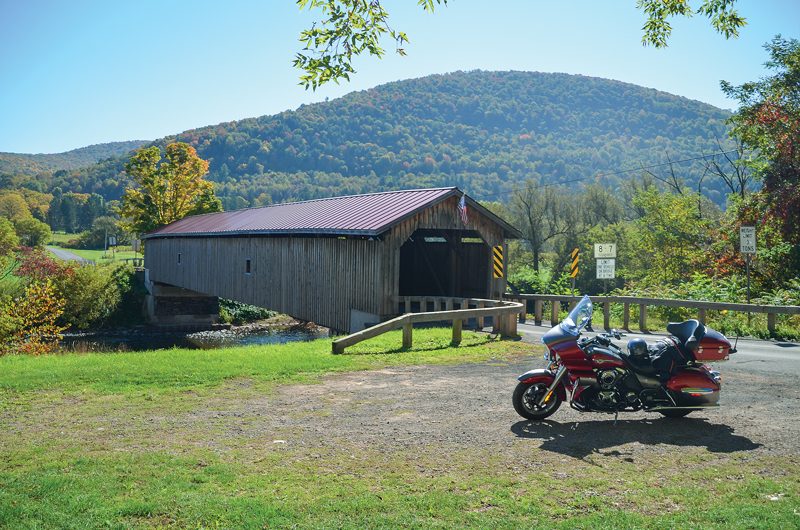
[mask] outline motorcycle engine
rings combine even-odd
[[[626,370],[618,368],[609,370],[601,370],[596,373],[597,381],[599,388],[590,400],[592,410],[608,412],[614,412],[625,409],[632,410],[639,410],[642,406],[639,396],[639,386],[634,375]]]

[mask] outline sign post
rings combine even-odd
[[[744,226],[740,226],[740,252],[745,255],[746,259],[747,285],[747,303],[750,304],[750,255],[756,253],[756,231],[755,227]]]
[[[616,243],[594,243],[594,253],[596,260],[596,278],[604,280],[604,296],[607,296],[607,279],[615,279],[615,271],[616,247]]]

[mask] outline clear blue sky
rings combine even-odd
[[[56,153],[103,142],[154,139],[211,124],[274,113],[397,80],[461,70],[510,70],[570,73],[621,80],[727,108],[736,106],[719,91],[720,79],[739,84],[766,76],[764,43],[779,33],[788,38],[800,38],[800,0],[738,0],[739,11],[749,21],[738,40],[727,40],[715,33],[704,17],[675,21],[668,49],[658,50],[640,45],[644,15],[635,8],[635,1],[456,0],[429,16],[411,0],[384,0],[393,27],[409,34],[408,58],[397,57],[392,41],[385,41],[386,59],[358,59],[352,81],[307,91],[297,85],[300,72],[292,67],[292,59],[299,49],[298,33],[322,16],[318,10],[300,13],[293,0],[151,0],[129,1],[87,0],[0,0],[0,152]]]

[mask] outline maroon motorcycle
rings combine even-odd
[[[626,351],[611,342],[622,337],[617,331],[581,338],[581,330],[592,319],[592,301],[585,295],[563,321],[544,334],[541,340],[547,348],[544,358],[550,362],[546,369],[532,370],[520,376],[512,397],[514,408],[523,417],[530,420],[541,420],[553,414],[565,400],[577,411],[619,414],[628,411],[653,411],[669,417],[682,417],[693,411],[719,406],[720,374],[706,367],[705,362],[726,360],[735,351],[726,337],[695,320],[667,324],[669,336],[649,346],[641,339],[630,340]]]

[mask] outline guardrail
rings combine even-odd
[[[524,310],[522,303],[491,300],[436,297],[393,297],[393,301],[403,301],[407,312],[403,315],[342,338],[333,340],[332,349],[334,354],[344,353],[345,348],[395,329],[403,328],[402,344],[404,348],[411,348],[413,344],[413,323],[436,322],[452,320],[452,341],[457,344],[461,342],[463,324],[470,318],[478,318],[478,326],[483,328],[483,319],[489,316],[493,317],[493,328],[503,336],[516,336],[517,314]],[[427,309],[428,302],[434,302],[434,312],[408,313],[412,302],[419,302],[421,309]],[[437,311],[443,305],[448,309]],[[476,308],[468,309],[472,303]],[[463,309],[454,309],[458,305]]]
[[[141,268],[143,265],[144,258],[127,258],[120,260],[126,263],[130,263],[135,267]]]
[[[661,299],[618,296],[591,296],[593,304],[603,304],[604,328],[609,329],[610,311],[610,303],[623,303],[623,328],[629,330],[630,305],[639,305],[639,330],[647,331],[647,306],[663,306],[689,308],[698,310],[698,320],[705,324],[707,310],[723,310],[750,313],[766,313],[769,332],[775,332],[775,315],[780,314],[787,314],[800,315],[800,306],[790,306],[754,305],[749,304]],[[565,295],[515,294],[506,292],[503,299],[518,301],[535,301],[534,316],[537,325],[542,321],[542,301],[551,301],[551,321],[554,325],[558,320],[558,313],[561,303],[575,304],[582,298]],[[520,316],[520,322],[525,322],[525,315],[527,311],[521,311]]]

